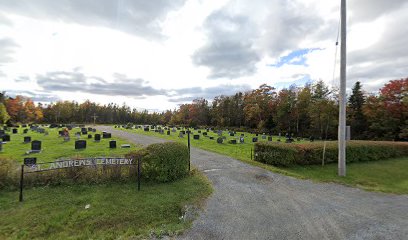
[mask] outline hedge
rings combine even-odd
[[[164,143],[151,144],[148,147],[141,151],[130,153],[128,156],[142,155],[142,177],[145,179],[154,181],[159,182],[168,182],[176,180],[184,177],[188,175],[189,171],[189,154],[188,147],[180,143],[172,142],[168,142]]]
[[[260,142],[255,144],[255,161],[257,161],[272,165],[281,166],[322,164],[324,142],[318,142],[299,144],[274,143],[266,142]],[[408,157],[408,143],[404,142],[371,141],[370,141],[348,141],[346,149],[346,162],[354,162],[373,161],[401,157]],[[333,163],[338,161],[338,143],[334,141],[332,142],[327,142],[324,163]]]

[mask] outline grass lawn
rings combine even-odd
[[[100,239],[145,238],[152,234],[157,235],[171,235],[181,232],[192,224],[180,218],[183,213],[183,207],[187,204],[199,204],[212,193],[211,185],[205,177],[197,172],[186,178],[172,183],[162,184],[142,184],[141,192],[137,191],[135,183],[114,183],[103,185],[84,185],[49,187],[33,188],[25,190],[25,199],[24,203],[18,203],[18,191],[0,191],[0,239]],[[90,204],[90,208],[85,209],[86,204]]]
[[[76,141],[75,133],[80,132],[80,128],[75,128],[69,132],[72,140],[65,142],[62,137],[58,137],[58,128],[44,128],[49,132],[48,136],[29,130],[27,134],[23,134],[23,128],[19,128],[17,134],[12,134],[11,132],[7,132],[11,137],[11,141],[3,145],[3,150],[0,154],[0,157],[4,157],[13,159],[22,163],[25,157],[37,157],[37,162],[45,162],[54,161],[59,158],[78,157],[90,157],[113,156],[122,156],[131,150],[134,150],[141,147],[131,144],[131,148],[120,148],[121,144],[128,144],[124,140],[116,138],[106,139],[101,138],[101,142],[94,142],[93,138],[88,140],[87,135],[83,135],[79,138],[87,141],[87,147],[83,150],[75,150],[75,139]],[[31,143],[23,143],[24,136],[31,136],[31,140],[38,140],[42,141],[42,151],[39,153],[33,153],[26,156],[26,152],[31,149]],[[109,140],[117,140],[117,149],[109,149]],[[89,133],[93,136],[96,133]]]
[[[347,165],[347,177],[341,177],[337,176],[337,164],[331,164],[323,166],[297,166],[285,169],[285,170],[294,175],[297,175],[309,179],[326,182],[334,182],[354,186],[371,191],[377,191],[400,194],[408,194],[408,158],[402,158],[398,159],[393,159],[371,162],[367,162],[351,163]]]
[[[400,194],[408,194],[408,158],[396,159],[389,159],[381,161],[371,162],[359,162],[347,164],[347,177],[341,177],[337,176],[337,164],[329,164],[324,166],[318,165],[310,166],[276,167],[251,160],[251,150],[253,147],[252,138],[254,134],[245,133],[245,143],[236,145],[227,143],[219,144],[214,140],[210,140],[200,135],[200,140],[194,140],[191,134],[191,145],[195,147],[229,156],[249,164],[260,167],[275,172],[302,179],[309,179],[321,182],[333,182],[361,188],[366,190]],[[179,142],[187,143],[187,137],[179,138],[177,133],[171,132],[171,135],[161,134],[152,131],[146,132],[141,129],[121,129],[121,130],[140,134],[158,137]],[[209,136],[213,136],[217,139],[217,134],[209,132]],[[267,141],[258,136],[259,141]],[[276,141],[278,137],[274,136],[272,141]],[[228,136],[226,140],[234,138]],[[241,136],[238,132],[236,136]],[[301,143],[306,141],[299,141]]]

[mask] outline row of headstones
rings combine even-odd
[[[41,151],[41,148],[42,142],[38,140],[35,140],[31,142],[31,152],[37,152]],[[75,142],[75,149],[86,149],[86,140],[78,140],[76,141]],[[114,140],[110,140],[109,143],[109,148],[116,148],[117,146],[116,141]],[[125,148],[130,148],[130,145],[128,144],[124,144],[120,147]]]

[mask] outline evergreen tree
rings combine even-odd
[[[351,137],[354,139],[359,139],[364,138],[363,134],[367,129],[367,121],[365,116],[363,112],[363,107],[365,103],[365,98],[364,94],[361,89],[362,87],[361,83],[357,81],[354,86],[352,90],[352,94],[349,99],[348,106],[348,122],[351,127]]]

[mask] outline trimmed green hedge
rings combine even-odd
[[[324,142],[318,142],[299,144],[273,143],[267,142],[259,142],[255,144],[255,161],[257,161],[276,166],[305,165],[322,164]],[[408,156],[408,143],[402,142],[370,141],[348,141],[346,149],[346,161],[349,162],[372,161]],[[327,142],[324,163],[331,163],[338,161],[338,142]]]
[[[154,181],[161,182],[168,182],[176,180],[184,177],[189,174],[189,154],[188,147],[180,143],[171,142],[162,143],[152,144],[140,151],[131,153],[130,152],[129,156],[133,156],[142,155],[142,174],[143,178]]]

